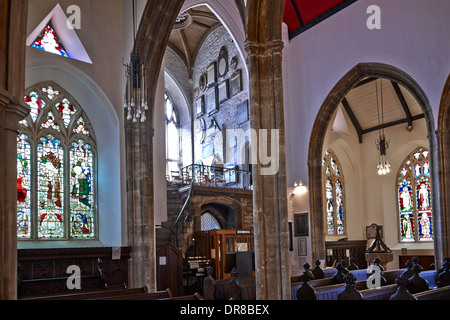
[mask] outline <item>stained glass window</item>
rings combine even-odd
[[[400,239],[401,242],[412,242],[433,241],[432,218],[432,205],[429,151],[424,148],[419,148],[411,153],[400,167],[397,177],[397,190],[399,217]]]
[[[82,116],[80,117],[76,123],[76,125],[73,131],[73,133],[76,133],[80,134],[89,135],[89,132],[86,127],[86,123]]]
[[[64,122],[66,128],[68,127],[72,119],[74,114],[77,112],[76,108],[72,105],[68,99],[64,98],[60,104],[59,102],[56,106],[60,114],[61,118]]]
[[[91,146],[82,140],[73,143],[70,152],[70,163],[71,169],[70,184],[71,196],[70,211],[71,225],[70,230],[72,238],[93,238],[95,229],[94,224],[95,219],[94,212],[94,174],[93,170],[94,166],[94,156],[91,149]]]
[[[60,141],[51,135],[41,138],[37,148],[37,156],[38,162],[37,169],[38,191],[38,237],[42,239],[56,239],[64,237],[64,151]]]
[[[171,176],[172,172],[179,171],[180,153],[180,135],[178,127],[177,117],[172,100],[171,100],[167,94],[165,96],[166,120],[166,148],[167,170],[167,175]]]
[[[41,35],[31,44],[31,48],[32,47],[48,52],[66,57],[70,57],[59,41],[58,37],[54,29],[51,25],[48,25],[43,31]]]
[[[45,108],[46,104],[41,98],[40,100],[38,93],[34,91],[33,91],[28,94],[30,95],[25,96],[25,102],[30,106],[31,110],[30,114],[33,121],[35,123],[42,109]]]
[[[28,135],[22,134],[17,137],[17,233],[19,238],[24,239],[30,239],[31,237],[31,184],[31,146],[28,140]]]
[[[67,92],[54,83],[43,83],[28,89],[25,101],[36,109],[19,126],[20,133],[17,139],[17,235],[20,240],[58,240],[81,239],[96,239],[97,224],[95,174],[95,139],[92,128],[85,113]],[[81,140],[78,133],[83,134],[85,138]],[[71,120],[81,119],[77,122]]]
[[[52,129],[58,131],[60,131],[59,125],[55,123],[55,118],[52,112],[50,111],[49,111],[46,116],[46,117],[42,123],[41,126],[42,129]]]
[[[327,228],[327,233],[330,235],[345,235],[345,202],[343,178],[340,164],[335,154],[331,150],[327,150],[322,161],[324,182],[324,197]]]

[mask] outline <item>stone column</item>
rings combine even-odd
[[[28,108],[20,103],[0,88],[0,191],[0,245],[2,249],[0,252],[0,299],[13,300],[17,299],[17,192],[17,126],[18,122],[25,118],[29,112]]]
[[[18,122],[25,118],[30,111],[29,107],[23,102],[25,71],[25,41],[27,13],[27,0],[17,1],[8,0],[0,2],[0,300],[17,300],[17,212],[17,128]]]
[[[434,162],[439,162],[439,176],[439,181],[432,181],[434,189],[439,188],[438,192],[434,190],[434,194],[440,197],[441,207],[440,215],[434,214],[434,218],[433,225],[434,229],[435,259],[436,268],[438,269],[442,268],[444,259],[450,256],[450,196],[448,190],[450,186],[450,177],[449,173],[450,169],[450,151],[448,147],[450,144],[450,132],[447,127],[444,129],[436,131],[439,160]]]
[[[148,119],[146,123],[126,123],[127,183],[127,214],[128,237],[129,245],[132,249],[129,267],[129,276],[130,286],[135,288],[140,287],[147,286],[149,291],[156,291],[155,248],[155,237],[153,195],[153,141],[154,131],[150,126],[150,122]]]
[[[254,179],[253,205],[254,221],[257,300],[290,300],[289,243],[286,172],[284,115],[282,69],[282,58],[283,42],[279,40],[270,42],[265,45],[247,41],[246,45],[248,56],[248,62],[250,81],[251,127],[257,134],[259,141],[252,141],[252,148],[258,148],[259,161],[262,154],[269,154],[272,146],[273,129],[279,134],[279,140],[276,147],[279,155],[277,160],[279,170],[275,173],[269,173],[265,172],[266,167],[262,165],[260,161],[253,165]],[[261,132],[264,136],[262,129],[268,129],[268,150],[261,150]]]

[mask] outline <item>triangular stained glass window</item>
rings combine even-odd
[[[74,128],[73,133],[78,134],[83,134],[89,136],[90,134],[86,127],[86,123],[82,116],[81,116],[77,122],[77,126]]]
[[[51,129],[56,130],[60,132],[60,128],[59,128],[58,124],[55,123],[55,118],[52,112],[50,110],[47,114],[47,119],[42,122],[41,128],[44,129]]]
[[[70,57],[59,41],[54,28],[49,24],[44,30],[40,36],[31,44],[31,48],[32,47],[48,52],[66,57]]]

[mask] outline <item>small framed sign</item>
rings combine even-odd
[[[207,74],[207,87],[210,87],[216,84],[217,82],[217,70],[216,72],[217,66],[216,68],[217,63],[215,61],[208,66],[206,74]]]
[[[294,215],[294,236],[297,237],[308,237],[309,235],[309,224],[308,213],[300,213]]]
[[[232,77],[231,75],[230,84],[230,92],[231,96],[235,96],[236,95],[243,90],[242,85],[242,72],[240,69],[233,73]]]
[[[200,117],[204,115],[205,113],[205,98],[206,97],[202,96],[195,101],[195,105],[196,113],[197,117]]]
[[[205,98],[206,112],[209,114],[207,115],[211,115],[217,112],[218,110],[217,91],[217,87],[211,87],[207,92]]]
[[[224,102],[229,99],[229,80],[226,80],[218,85],[218,96],[219,104]]]

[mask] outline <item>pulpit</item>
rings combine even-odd
[[[229,279],[231,276],[231,269],[226,271],[227,254],[232,253],[239,253],[239,255],[235,255],[234,257],[237,261],[230,260],[230,263],[238,263],[244,270],[238,270],[240,278],[248,272],[249,256],[253,252],[254,242],[254,236],[253,231],[247,230],[221,230],[217,230],[198,232],[195,233],[195,242],[197,255],[202,256],[209,260],[214,269],[214,277],[216,280],[225,279]]]

